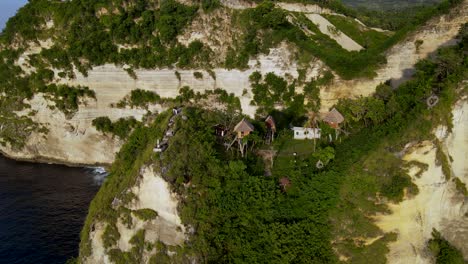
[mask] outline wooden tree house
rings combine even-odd
[[[236,136],[232,143],[228,146],[230,147],[237,141],[242,158],[243,157],[247,146],[247,141],[244,140],[244,138],[254,131],[254,126],[248,121],[244,118],[234,127],[234,132]]]

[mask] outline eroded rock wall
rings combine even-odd
[[[451,158],[450,164],[452,171],[452,179],[446,179],[441,166],[436,160],[436,145],[429,141],[423,142],[413,147],[404,159],[408,161],[417,161],[428,165],[427,170],[417,177],[420,168],[412,167],[409,173],[414,183],[418,186],[419,192],[415,197],[409,198],[398,204],[390,204],[389,208],[392,213],[387,215],[378,215],[377,224],[384,232],[396,232],[398,236],[397,240],[389,244],[390,251],[387,256],[390,264],[418,263],[423,264],[432,262],[432,255],[427,248],[427,242],[431,237],[431,233],[434,227],[452,244],[461,250],[466,260],[468,259],[468,218],[468,197],[457,189],[454,180],[455,176],[464,183],[468,183],[468,151],[466,147],[468,142],[468,101],[460,101],[453,110],[453,129],[451,133],[446,133],[447,129],[442,127],[437,129],[436,135],[442,142],[443,151]]]
[[[177,210],[178,204],[178,199],[177,195],[171,192],[169,184],[150,166],[144,166],[141,170],[138,184],[126,190],[135,194],[135,198],[130,204],[120,205],[128,209],[133,210],[150,209],[156,212],[157,216],[153,219],[149,220],[143,220],[130,213],[131,220],[130,224],[122,222],[122,218],[118,218],[116,226],[120,235],[116,245],[111,248],[106,249],[103,242],[103,235],[106,227],[106,223],[98,222],[94,224],[94,229],[90,232],[91,244],[91,255],[84,259],[84,263],[94,264],[101,263],[112,263],[108,252],[113,248],[117,249],[123,252],[130,252],[134,246],[131,242],[132,238],[136,235],[139,230],[145,230],[144,241],[153,245],[157,242],[161,242],[165,245],[172,246],[182,245],[186,239],[185,232],[185,228],[182,224]],[[156,254],[158,249],[155,245],[151,250],[146,249],[140,249],[142,262],[147,264],[152,255]]]
[[[75,164],[104,164],[112,162],[122,143],[116,138],[104,135],[95,129],[92,125],[92,120],[101,116],[107,116],[112,120],[132,116],[139,120],[147,113],[147,109],[135,108],[128,108],[123,109],[112,107],[135,89],[143,89],[156,92],[162,97],[174,98],[178,95],[181,87],[188,86],[196,92],[202,92],[219,88],[234,94],[240,98],[242,108],[244,113],[253,116],[256,108],[250,105],[252,98],[250,90],[249,76],[256,70],[264,74],[271,72],[281,76],[289,76],[296,79],[298,75],[298,66],[295,61],[288,45],[283,44],[271,50],[269,55],[261,55],[257,59],[249,61],[249,70],[229,70],[221,68],[213,69],[214,77],[207,72],[202,70],[159,69],[151,70],[136,70],[137,79],[133,79],[122,67],[109,64],[98,66],[89,71],[86,77],[76,71],[76,78],[71,80],[60,80],[59,83],[87,86],[95,92],[97,100],[87,100],[86,104],[81,104],[78,111],[69,119],[57,109],[53,110],[46,106],[52,103],[46,100],[41,94],[36,95],[29,103],[32,110],[36,110],[37,114],[31,117],[35,122],[46,125],[50,132],[46,134],[33,134],[29,139],[24,149],[19,151],[0,145],[0,151],[13,158]],[[317,76],[324,65],[319,61],[315,61],[309,69],[308,76]],[[156,111],[165,110],[159,105],[152,105],[149,110]],[[197,71],[201,72],[204,76],[199,80],[193,75]],[[176,75],[176,70],[180,75],[180,81]]]

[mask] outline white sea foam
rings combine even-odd
[[[93,180],[95,184],[101,186],[108,174],[109,174],[104,167],[88,167],[89,170],[93,177]]]

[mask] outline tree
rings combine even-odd
[[[366,111],[365,118],[367,118],[371,120],[374,125],[378,124],[384,120],[385,116],[385,105],[383,101],[379,99],[371,97],[368,97],[366,101]]]
[[[461,264],[465,263],[463,256],[459,250],[453,246],[446,240],[442,236],[436,229],[433,229],[432,234],[432,238],[428,242],[428,246],[434,255],[436,259],[436,264]]]
[[[393,93],[393,90],[391,86],[384,83],[380,83],[376,88],[375,97],[385,101],[386,103],[390,97]]]

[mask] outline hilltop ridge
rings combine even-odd
[[[466,105],[466,41],[468,1],[446,1],[424,8],[405,22],[387,23],[392,20],[349,9],[334,1],[283,2],[231,0],[209,1],[78,0],[70,1],[35,0],[26,5],[10,21],[0,37],[0,151],[11,158],[76,165],[104,164],[110,166],[110,175],[91,204],[81,236],[79,263],[120,263],[163,262],[190,263],[269,262],[366,263],[371,257],[383,263],[404,252],[406,260],[431,261],[442,249],[431,252],[424,246],[433,234],[433,243],[452,243],[466,254],[462,241],[465,234],[453,226],[464,216],[467,176],[463,174],[464,152],[452,142],[462,142],[463,119],[454,119]],[[412,216],[404,220],[407,226],[419,232],[417,237],[409,237],[405,228],[394,224],[392,211],[403,212],[415,204],[423,206],[417,211],[423,218],[435,212],[433,222],[418,223]],[[242,117],[251,120],[255,132],[241,140],[233,140],[231,129]],[[320,129],[319,137],[306,141],[294,140],[290,126]],[[344,117],[342,126],[330,126],[319,118],[334,106]],[[273,115],[279,128],[274,143],[265,141],[269,129],[263,120]],[[442,225],[441,211],[431,210],[430,205],[447,206],[450,226]],[[436,182],[437,200],[427,200],[431,189],[423,184]],[[246,156],[239,154],[234,144],[247,144]],[[408,240],[417,244],[413,251],[404,251]],[[161,140],[166,144],[164,153],[159,152]],[[221,137],[214,132],[215,128],[224,129]],[[430,99],[436,101],[435,106],[427,106]]]

